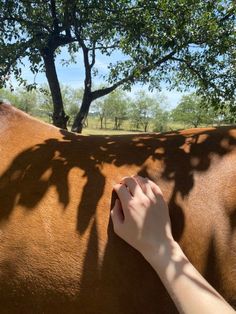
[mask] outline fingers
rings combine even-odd
[[[114,189],[117,193],[121,201],[123,207],[124,203],[132,199],[132,195],[134,197],[143,197],[143,194],[152,199],[156,196],[163,196],[162,192],[158,185],[157,185],[152,181],[150,179],[141,177],[142,176],[135,176],[129,177],[125,177],[121,180],[121,184],[117,184],[114,188]]]
[[[142,189],[143,193],[148,197],[151,199],[154,199],[155,196],[152,190],[151,186],[149,182],[150,180],[148,178],[144,178],[139,176],[135,176],[135,178],[139,184]]]
[[[111,216],[115,231],[116,229],[117,231],[117,227],[124,222],[124,216],[122,208],[119,200],[117,199],[116,198],[115,204],[112,210],[111,211]]]
[[[129,213],[129,209],[133,207],[132,201],[136,199],[136,200],[144,200],[148,198],[152,201],[156,202],[158,198],[163,196],[161,189],[152,181],[147,178],[145,178],[138,176],[132,177],[126,177],[122,179],[120,184],[116,184],[113,188],[117,195],[119,199],[119,207],[116,202],[114,213],[116,217],[117,221],[124,221],[124,219],[128,217]]]
[[[142,195],[143,193],[141,188],[137,180],[136,181],[136,177],[132,176],[134,177],[124,177],[121,181],[121,183],[125,185],[128,189],[132,196],[136,196],[138,197]]]
[[[148,178],[148,183],[149,183],[151,188],[153,192],[156,196],[163,196],[163,194],[159,186],[149,179]]]
[[[121,203],[122,208],[125,208],[126,204],[133,199],[132,198],[132,197],[130,193],[127,189],[123,184],[115,184],[113,188],[117,194],[119,199]]]

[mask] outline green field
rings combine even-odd
[[[87,126],[83,128],[82,134],[87,135],[110,135],[131,134],[144,133],[143,129],[133,129],[131,124],[129,120],[125,120],[121,125],[121,129],[117,130],[114,129],[114,122],[110,120],[107,121],[107,128],[100,129],[100,121],[97,117],[89,116],[87,120]],[[167,125],[164,131],[173,131],[193,127],[190,125],[184,125],[180,123],[171,121]],[[38,119],[47,123],[50,123],[48,117],[37,117]],[[153,132],[153,126],[151,123],[148,128],[147,132]],[[68,130],[72,129],[71,128],[71,125],[69,123]],[[201,125],[201,127],[205,127],[207,125]]]
[[[107,121],[107,128],[105,129],[106,128],[101,129],[100,126],[100,122],[98,118],[89,116],[88,119],[88,126],[83,128],[83,134],[88,135],[112,135],[127,134],[144,133],[144,130],[140,128],[141,129],[134,129],[129,120],[125,120],[122,124],[120,130],[115,130],[114,127],[114,122],[110,120]],[[164,131],[169,131],[173,130],[182,129],[184,128],[184,126],[178,123],[172,123],[174,122],[167,124],[167,129]],[[153,132],[153,126],[154,125],[150,124],[147,130],[147,132]]]

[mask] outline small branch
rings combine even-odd
[[[177,58],[173,57],[171,59],[175,61],[177,61],[185,64],[191,72],[195,74],[202,83],[204,84],[205,88],[211,87],[218,90],[214,83],[210,82],[210,81],[205,79],[197,69],[188,61],[181,58]],[[222,96],[224,96],[224,94],[219,91],[219,94]]]
[[[98,46],[90,48],[87,49],[91,50],[99,50],[104,49],[105,50],[119,48],[119,45],[117,44],[113,44],[115,45],[107,46]]]
[[[22,57],[22,53],[24,53],[33,40],[34,39],[31,39],[26,42],[19,44],[21,45],[17,47],[19,48],[15,50],[16,54],[15,55],[10,61],[11,61],[4,70],[1,67],[1,76],[7,75],[9,72],[11,68],[17,60],[21,57]]]
[[[230,10],[228,10],[226,15],[220,19],[219,23],[220,21],[220,25],[222,21],[223,23],[224,21],[229,19],[230,17],[234,16],[236,9],[235,11],[235,6],[234,5],[230,8],[228,9]]]
[[[47,27],[47,25],[40,23],[36,23],[30,20],[26,20],[18,17],[9,16],[9,17],[4,16],[4,17],[0,19],[2,21],[0,22],[9,21],[9,22],[14,21],[20,23],[24,23],[28,26],[26,27],[32,27],[30,28],[35,27],[35,28],[37,27],[44,28],[49,32],[51,32],[50,28]]]

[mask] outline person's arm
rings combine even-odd
[[[121,183],[114,186],[118,198],[111,213],[115,233],[139,251],[155,270],[159,276],[177,307],[180,313],[189,314],[200,314],[215,314],[220,313],[229,314],[236,313],[233,309],[205,279],[201,275],[193,266],[184,254],[177,242],[174,241],[171,231],[171,226],[168,207],[164,200],[160,188],[153,182],[146,178],[136,176],[123,178]]]

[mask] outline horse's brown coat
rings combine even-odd
[[[113,232],[109,216],[111,205],[112,185],[126,175],[139,174],[148,176],[160,185],[169,204],[174,235],[191,261],[207,279],[232,305],[236,305],[236,129],[224,127],[215,129],[195,129],[163,135],[154,134],[115,136],[78,136],[37,121],[11,106],[0,103],[0,313],[101,313],[105,314],[158,313],[178,313],[156,274],[138,253],[116,236]]]

